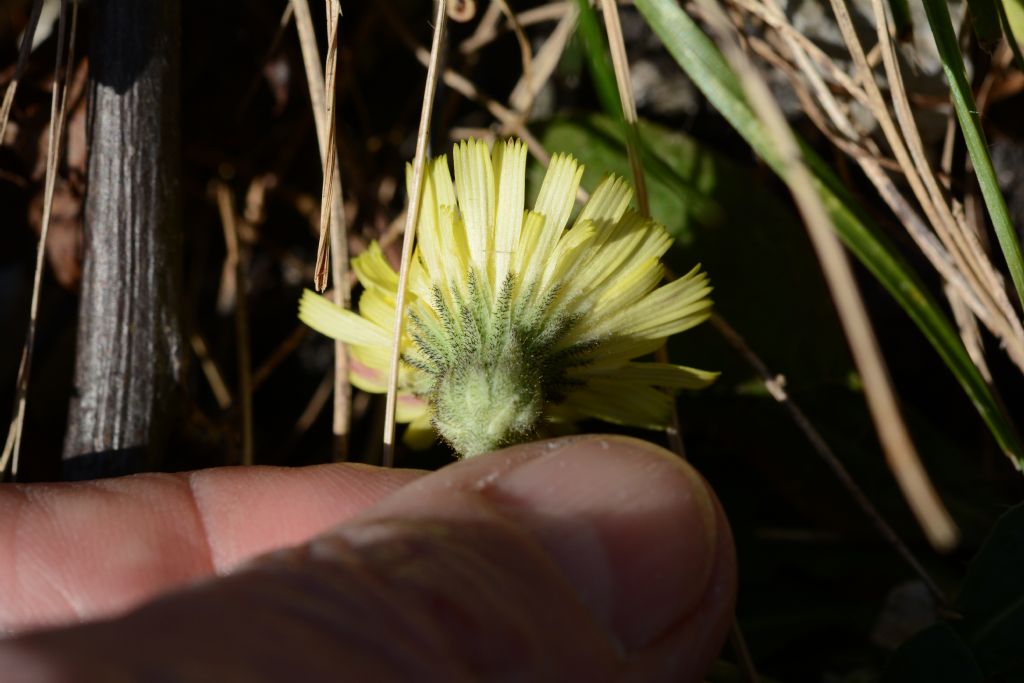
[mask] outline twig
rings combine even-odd
[[[933,594],[940,603],[947,604],[948,598],[895,531],[887,522],[856,482],[835,453],[801,408],[785,389],[784,378],[773,373],[759,356],[750,348],[745,339],[718,314],[712,314],[711,323],[719,333],[740,355],[757,374],[771,396],[786,409],[793,421],[803,434],[815,452],[830,469],[853,500],[875,527],[881,536],[906,562]]]
[[[253,392],[257,391],[263,383],[270,375],[298,346],[305,337],[309,329],[306,325],[299,325],[295,329],[253,373]]]
[[[446,15],[446,0],[437,0],[437,5],[433,35],[417,138],[416,152],[413,165],[413,176],[404,235],[398,288],[396,296],[395,320],[393,329],[391,361],[390,365],[383,440],[382,464],[386,467],[393,466],[398,377],[401,352],[400,346],[405,314],[405,300],[412,252],[420,211],[426,155],[434,97],[439,75],[440,47],[444,31]]]
[[[220,409],[225,410],[230,407],[233,399],[220,371],[210,354],[203,336],[197,332],[193,332],[189,339],[193,351],[200,362],[200,366]]]
[[[241,256],[237,215],[235,210],[233,193],[225,183],[217,181],[215,185],[216,200],[223,230],[227,254],[225,258],[225,271],[233,270],[236,287],[235,302],[235,312],[238,378],[238,393],[241,413],[242,465],[254,465],[251,349],[245,260]]]
[[[306,432],[312,425],[324,407],[332,392],[334,381],[329,372],[323,379],[317,387],[299,418],[298,419],[294,428],[294,436],[300,436]]]

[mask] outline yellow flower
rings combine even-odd
[[[454,147],[454,184],[444,155],[428,163],[407,298],[407,316],[401,341],[399,422],[411,422],[406,439],[421,442],[436,430],[460,455],[471,455],[532,438],[544,421],[570,421],[592,417],[615,423],[655,429],[664,427],[670,418],[672,397],[664,390],[703,388],[718,374],[673,364],[635,361],[659,348],[667,337],[701,323],[711,314],[710,285],[698,266],[679,280],[660,286],[664,271],[660,259],[672,242],[664,227],[628,208],[633,191],[620,177],[606,177],[567,230],[583,168],[570,155],[553,156],[532,211],[524,209],[527,148],[519,141],[498,142],[491,152],[485,143],[471,140]],[[370,392],[386,393],[398,279],[376,242],[352,262],[363,288],[358,313],[344,310],[307,289],[300,303],[300,318],[314,329],[351,345],[353,385]]]

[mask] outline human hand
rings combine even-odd
[[[709,488],[691,468],[667,452],[640,441],[618,437],[587,437],[530,444],[466,460],[431,474],[340,464],[303,469],[233,468],[178,475],[148,475],[79,484],[0,488],[0,629],[16,632],[41,625],[61,627],[29,632],[0,643],[0,670],[18,680],[242,680],[451,680],[509,678],[536,680],[699,680],[721,647],[731,619],[735,590],[735,560],[727,521]],[[246,563],[255,553],[302,543]],[[171,590],[215,572],[226,576]]]

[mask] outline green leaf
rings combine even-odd
[[[1024,680],[1024,650],[1021,646],[1024,629],[1024,585],[1020,580],[1020,570],[1024,565],[1024,505],[1018,505],[1002,516],[970,566],[955,606],[964,618],[957,624],[957,629],[971,647],[983,669],[991,676],[1001,676],[1000,680]]]
[[[951,322],[926,289],[918,276],[879,229],[848,194],[843,184],[813,150],[803,145],[804,154],[839,236],[850,250],[872,273],[917,325],[955,376],[1001,447],[1020,468],[1024,453],[1015,430],[967,353]],[[713,43],[682,10],[675,0],[636,0],[637,7],[679,65],[722,115],[760,156],[779,174],[783,169],[774,144],[745,100],[737,78]],[[1012,230],[1007,216],[1004,228]],[[993,167],[985,154],[989,172]],[[1019,249],[1016,263],[1020,266]],[[994,183],[994,171],[989,178]]]
[[[976,681],[1008,682],[1024,680],[1024,651],[1021,647],[1021,635],[1024,631],[1024,586],[1021,582],[1019,569],[1024,565],[1024,505],[1018,505],[1002,516],[970,565],[955,607],[960,616],[957,620],[936,625],[922,632],[903,645],[892,658],[886,670],[885,682],[972,683]]]
[[[1001,193],[977,111],[957,39],[945,0],[923,0],[928,19],[944,70],[950,85],[953,103],[975,172],[976,176],[1019,299],[1024,305],[1024,261],[1015,229],[1009,216],[1005,200]]]
[[[711,195],[720,182],[718,177],[722,170],[721,160],[689,138],[647,122],[641,122],[641,158],[646,172],[652,216],[663,222],[679,243],[685,245],[691,243],[696,224],[710,227],[720,225],[724,217],[723,206]],[[586,166],[582,186],[592,191],[607,171],[629,178],[630,170],[623,140],[623,127],[609,117],[600,115],[585,115],[580,117],[555,119],[545,125],[541,136],[544,147],[550,150],[570,151]],[[543,174],[540,165],[531,167],[531,187],[535,191]],[[736,182],[741,181],[738,167],[734,172]]]
[[[998,43],[1002,35],[999,9],[997,5],[1000,0],[968,0],[968,9],[973,29],[981,47],[987,51],[991,51]]]
[[[986,683],[984,675],[973,658],[973,654],[953,628],[946,624],[938,624],[919,633],[909,640],[895,653],[885,670],[882,683]]]

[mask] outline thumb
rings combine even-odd
[[[264,557],[232,575],[165,597],[117,620],[25,636],[0,646],[0,670],[23,672],[41,680],[147,680],[155,675],[174,680],[406,680],[460,680],[481,678],[699,680],[722,644],[731,618],[735,587],[734,555],[727,523],[708,486],[689,466],[663,450],[641,441],[614,437],[587,437],[526,445],[467,460],[415,481],[349,522],[299,547]]]

